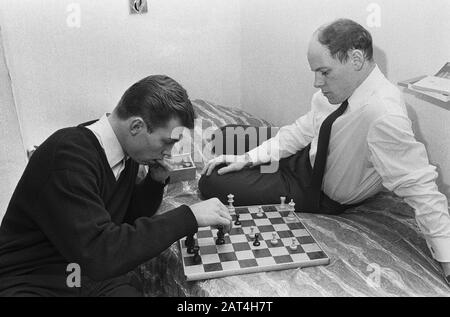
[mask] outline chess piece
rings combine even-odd
[[[286,197],[282,196],[280,198],[280,206],[282,209],[286,208]]]
[[[216,245],[221,245],[225,244],[224,234],[223,230],[223,226],[219,225],[218,228],[216,243]]]
[[[263,211],[262,206],[259,206],[258,209],[257,217],[261,217],[259,218],[263,217],[264,213],[263,215]]]
[[[255,235],[255,239],[253,243],[254,246],[260,246],[259,238],[259,234],[257,232]]]
[[[195,243],[194,236],[192,235],[188,235],[185,241],[185,245],[187,248],[187,252],[188,254],[192,254],[193,252],[193,247],[195,247]]]
[[[293,200],[292,198],[289,204],[289,212],[288,217],[287,217],[289,221],[294,221],[296,219],[295,216],[295,204]]]
[[[198,246],[194,246],[193,249],[193,260],[195,264],[200,264],[201,262],[201,258],[199,254],[199,251],[200,247]]]
[[[226,197],[228,197],[228,204],[229,202],[228,208],[230,212],[234,212],[235,211],[235,207],[233,205],[234,199],[234,195],[232,194],[230,194]]]
[[[291,250],[295,251],[296,249],[297,251],[297,240],[294,238],[292,238],[292,242],[290,246],[289,246]]]
[[[256,238],[255,237],[255,228],[253,225],[250,229],[249,237],[252,239]]]
[[[240,219],[240,216],[238,211],[236,211],[236,218],[235,225],[237,225],[237,226],[241,225],[241,223],[239,219]]]
[[[272,237],[271,244],[273,245],[277,245],[278,243],[277,235],[274,231],[272,234],[273,238]]]

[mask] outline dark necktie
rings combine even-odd
[[[337,110],[336,110],[327,117],[322,124],[319,133],[318,143],[316,156],[312,173],[312,177],[310,197],[310,207],[311,211],[319,211],[320,207],[320,201],[321,191],[323,180],[326,164],[328,153],[328,149],[330,137],[332,126],[335,120],[345,112],[348,106],[348,102],[346,99]]]

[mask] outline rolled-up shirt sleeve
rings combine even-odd
[[[434,258],[441,262],[450,262],[450,218],[448,210],[448,202],[445,196],[439,192],[436,181],[438,175],[434,166],[430,165],[425,147],[415,139],[410,120],[406,116],[396,115],[386,115],[374,122],[368,133],[369,158],[382,179],[384,186],[404,199],[414,210],[417,223]]]
[[[255,165],[263,164],[272,161],[278,161],[281,159],[291,156],[308,145],[313,140],[313,112],[311,111],[306,114],[295,121],[293,124],[282,127],[274,137],[264,142],[259,146],[248,152],[251,162]]]

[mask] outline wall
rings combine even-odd
[[[323,0],[309,1],[287,0],[247,0],[241,2],[241,62],[242,66],[241,81],[241,100],[243,109],[257,114],[279,126],[290,123],[295,119],[309,110],[311,96],[316,90],[313,86],[313,74],[310,70],[306,55],[309,40],[313,32],[321,25],[340,17],[350,18],[367,27],[372,34],[375,45],[375,57],[380,67],[393,83],[422,75],[435,73],[446,62],[450,61],[450,38],[447,33],[450,28],[450,0],[436,0],[432,1],[418,0]],[[412,95],[407,98],[408,110],[414,122],[414,128],[418,139],[426,145],[432,163],[439,167],[440,177],[438,183],[440,190],[450,198],[450,151],[448,122],[450,122],[450,105],[440,105],[431,100],[424,100]],[[373,22],[374,7],[369,7],[374,2],[380,10],[380,27],[370,27],[367,22]]]
[[[149,12],[143,16],[129,15],[128,0],[22,0],[1,0],[0,20],[4,29],[4,40],[11,71],[13,86],[23,131],[25,147],[40,143],[50,134],[59,128],[90,120],[113,108],[126,88],[136,81],[150,74],[167,74],[181,83],[188,91],[191,98],[202,98],[226,105],[240,105],[240,25],[238,0],[149,0]],[[74,23],[78,11],[80,27],[68,27]],[[73,3],[79,5],[80,12],[68,5]]]
[[[23,145],[18,118],[16,112],[9,73],[6,63],[2,41],[2,30],[0,27],[0,132],[0,176],[0,222],[1,222],[11,196],[26,164],[26,156]]]
[[[375,57],[390,80],[394,82],[436,71],[449,60],[450,38],[444,34],[450,29],[450,0],[425,1],[421,0],[323,0],[309,1],[287,0],[247,0],[241,2],[241,50],[242,54],[241,99],[243,107],[247,110],[258,113],[278,125],[290,123],[295,117],[304,113],[309,109],[311,95],[316,91],[313,87],[313,74],[310,70],[306,55],[308,44],[312,34],[320,25],[341,17],[350,18],[366,26],[372,34],[376,46]],[[368,11],[371,3],[375,3],[380,7],[381,27],[367,27],[367,21],[373,10]]]

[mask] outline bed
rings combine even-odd
[[[399,198],[388,192],[382,192],[359,206],[349,210],[339,216],[299,214],[300,218],[320,244],[331,260],[329,265],[232,276],[200,281],[187,282],[184,276],[178,243],[174,243],[171,247],[155,258],[141,265],[131,273],[141,283],[145,296],[194,296],[245,297],[336,296],[450,296],[450,289],[444,281],[438,263],[433,260],[425,242],[415,222],[413,210]],[[192,134],[193,143],[189,147],[190,154],[196,157],[196,179],[172,184],[167,187],[163,202],[158,213],[163,213],[182,204],[188,205],[200,201],[197,184],[203,164],[198,162],[199,157],[206,161],[214,155],[204,150],[210,139],[206,131],[211,131],[218,127],[229,124],[239,124],[259,126],[271,126],[268,122],[236,108],[220,106],[204,100],[194,100],[193,103],[199,120]],[[186,144],[179,148],[186,150]]]

